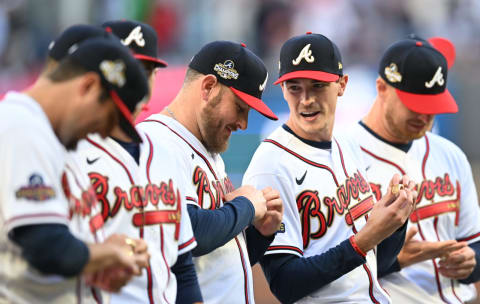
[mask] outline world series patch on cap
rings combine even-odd
[[[76,49],[69,56],[72,61],[90,71],[96,72],[100,76],[103,87],[107,90],[122,115],[120,117],[120,126],[132,140],[138,142],[142,141],[135,128],[134,121],[132,115],[138,104],[148,95],[149,89],[147,77],[142,66],[131,54],[129,50],[116,39],[112,39],[92,38],[80,43]]]
[[[205,75],[212,74],[216,76],[218,81],[231,89],[234,94],[251,107],[266,117],[273,120],[277,120],[277,117],[265,103],[261,100],[262,94],[265,89],[268,77],[267,71],[263,61],[252,52],[243,44],[226,41],[215,41],[204,46],[192,59],[189,65],[190,68]]]
[[[341,56],[337,46],[330,40],[326,37],[320,34],[315,34],[308,32],[307,34],[293,37],[286,41],[281,48],[279,67],[279,79],[273,84],[278,84],[284,81],[296,78],[304,78],[313,79],[326,82],[336,82],[343,74],[343,66]]]
[[[394,87],[399,98],[409,110],[424,114],[457,113],[458,107],[454,99],[446,87],[447,83],[448,67],[446,58],[436,49],[428,43],[413,39],[405,39],[392,44],[384,53],[379,66],[379,75],[390,85]]]
[[[130,20],[116,20],[114,21],[109,21],[102,24],[102,27],[108,30],[111,30],[114,35],[118,37],[123,44],[133,50],[135,59],[150,61],[154,63],[158,67],[166,67],[168,63],[158,58],[158,46],[157,35],[154,29],[149,25],[141,22]]]

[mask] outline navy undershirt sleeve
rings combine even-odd
[[[177,291],[176,304],[189,304],[197,302],[203,302],[201,293],[194,265],[192,258],[192,254],[190,251],[179,256],[176,262],[171,269],[174,274],[175,274],[177,282]]]
[[[246,231],[246,237],[248,253],[251,266],[255,265],[264,254],[272,242],[275,236],[275,234],[269,237],[263,236],[254,226],[250,226]]]
[[[405,239],[408,221],[403,225],[395,232],[390,236],[377,245],[377,261],[378,277],[382,277],[396,271],[399,271],[400,269],[397,258],[398,253],[399,253],[403,246]]]
[[[336,246],[321,254],[310,257],[301,257],[291,254],[270,254],[263,257],[260,262],[273,294],[283,303],[292,303],[308,295],[318,289],[330,283],[366,262],[365,258],[357,253],[353,248],[348,239]]]
[[[225,244],[236,236],[253,222],[255,211],[253,205],[246,197],[240,196],[227,203],[222,207],[214,210],[206,210],[190,204],[187,207],[197,245],[192,251],[194,257],[207,254],[219,247]]]
[[[466,284],[474,283],[475,282],[480,280],[480,241],[478,241],[468,245],[475,251],[475,253],[476,265],[473,271],[470,275],[470,276],[465,279],[459,280],[459,282]]]
[[[67,226],[60,224],[41,224],[37,225],[31,225],[14,228],[9,234],[9,238],[22,248],[22,255],[30,265],[45,274],[54,274],[66,277],[71,277],[80,274],[87,263],[89,259],[89,250],[86,244],[73,236],[70,232]]]

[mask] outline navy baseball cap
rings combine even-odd
[[[296,78],[304,78],[313,79],[326,82],[336,82],[343,74],[343,66],[340,52],[337,46],[329,39],[323,35],[307,32],[306,34],[293,37],[286,41],[283,45],[280,52],[279,73],[279,79],[273,84],[278,84],[284,81]]]
[[[73,62],[89,71],[95,72],[100,76],[103,87],[108,91],[111,97],[121,114],[119,124],[123,131],[135,142],[143,142],[135,128],[134,120],[132,114],[135,110],[138,104],[148,95],[149,89],[147,77],[141,64],[131,55],[128,48],[124,47],[117,39],[112,39],[92,38],[80,43],[78,46],[69,56]]]
[[[454,65],[456,54],[455,47],[451,41],[449,39],[441,37],[432,37],[427,40],[420,37],[415,34],[410,34],[407,38],[418,40],[429,44],[436,49],[444,56],[447,61],[448,69],[449,69]]]
[[[130,48],[134,53],[134,57],[137,59],[153,62],[158,67],[166,67],[168,63],[158,58],[158,46],[157,35],[154,29],[149,25],[141,22],[129,20],[117,20],[113,21],[109,21],[102,24],[102,27],[110,31],[119,38],[122,44]]]
[[[266,117],[273,120],[279,119],[261,99],[262,94],[266,86],[268,75],[267,70],[262,60],[258,57],[243,44],[236,43],[228,41],[214,41],[204,46],[192,59],[188,67],[205,75],[212,74],[216,76],[218,81],[231,89],[233,93],[248,105]]]
[[[455,113],[458,111],[458,107],[454,99],[446,87],[448,71],[448,66],[446,58],[436,49],[430,44],[417,39],[405,39],[394,43],[384,53],[379,65],[379,75],[383,79],[390,85],[394,87],[399,98],[408,109],[415,112],[425,114]]]
[[[111,36],[103,28],[96,26],[82,24],[78,24],[69,27],[60,34],[55,40],[50,43],[49,47],[48,56],[58,61],[65,57],[68,53],[72,51],[71,47],[75,48],[74,46],[87,39],[97,37],[107,37]]]

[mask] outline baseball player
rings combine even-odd
[[[383,286],[391,295],[393,300],[400,302],[445,303],[462,303],[472,298],[467,286],[458,283],[471,283],[480,280],[480,268],[478,264],[480,251],[480,214],[477,196],[470,165],[462,150],[448,140],[429,132],[436,114],[457,112],[458,108],[454,99],[446,88],[449,65],[453,64],[428,42],[417,39],[406,39],[395,42],[384,53],[379,65],[379,76],[376,81],[377,96],[371,110],[363,120],[353,127],[350,139],[351,143],[360,147],[368,178],[377,198],[383,197],[386,190],[385,178],[395,173],[408,174],[417,184],[417,207],[410,217],[410,228],[405,245],[392,268],[384,274],[392,273],[382,279]]]
[[[267,72],[263,62],[244,45],[227,41],[216,41],[206,45],[192,58],[187,71],[183,86],[173,101],[160,113],[152,115],[137,126],[152,139],[153,147],[168,149],[182,162],[175,170],[184,174],[185,193],[193,229],[198,245],[193,251],[195,264],[203,297],[206,303],[254,303],[253,285],[251,267],[265,251],[280,223],[283,210],[277,191],[267,188],[258,190],[250,186],[245,186],[235,190],[225,171],[225,165],[219,153],[226,150],[231,132],[247,128],[248,114],[250,106],[270,119],[278,119],[273,113],[260,99],[267,80]]]
[[[128,281],[133,274],[139,275],[149,261],[144,241],[135,241],[120,235],[113,235],[101,244],[83,242],[72,235],[68,228],[70,214],[92,212],[85,203],[77,209],[70,206],[68,200],[69,190],[65,182],[65,166],[66,150],[75,148],[77,141],[88,133],[97,132],[105,136],[120,117],[125,118],[122,128],[129,133],[135,132],[131,118],[131,111],[148,92],[147,80],[142,69],[124,46],[112,39],[97,38],[87,40],[77,45],[75,49],[50,72],[39,78],[33,86],[22,93],[9,92],[0,106],[0,139],[0,165],[3,175],[0,191],[0,242],[2,249],[0,253],[1,264],[0,273],[0,302],[17,303],[82,303],[87,292],[82,283],[81,275],[90,275],[114,267],[122,270],[115,279],[107,283],[110,288],[117,289]]]
[[[288,121],[264,140],[256,151],[244,176],[243,183],[259,187],[270,186],[279,190],[285,209],[283,222],[273,241],[260,261],[272,291],[282,303],[389,303],[390,299],[378,283],[376,269],[390,266],[401,247],[406,227],[405,223],[412,209],[415,196],[414,185],[407,176],[393,175],[388,176],[388,193],[376,203],[372,192],[353,150],[340,138],[332,137],[336,102],[338,97],[344,94],[349,75],[344,75],[341,55],[335,44],[323,35],[308,33],[290,39],[282,46],[280,56],[280,77],[275,83],[280,85],[290,110]]]
[[[75,160],[88,175],[102,210],[101,216],[104,222],[103,230],[107,236],[120,232],[132,238],[141,238],[147,243],[151,254],[149,265],[140,277],[136,277],[118,293],[110,294],[110,303],[186,303],[201,302],[202,299],[190,251],[196,245],[185,204],[183,185],[176,170],[176,156],[169,151],[153,144],[153,138],[138,131],[139,138],[132,137],[124,132],[121,128],[115,127],[107,138],[103,139],[98,135],[89,135],[86,140],[80,142],[79,147],[74,156]],[[106,22],[101,26],[117,36],[124,45],[128,47],[147,70],[151,90],[156,69],[168,65],[157,57],[157,35],[149,25],[135,21],[123,20]],[[138,105],[133,118],[140,112]]]

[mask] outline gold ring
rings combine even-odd
[[[402,184],[395,184],[397,185],[393,185],[391,190],[392,194],[396,195],[397,194],[398,194],[400,190],[404,189],[404,185]]]
[[[125,241],[125,243],[131,247],[133,253],[135,251],[136,245],[135,241],[129,238],[126,238]]]

